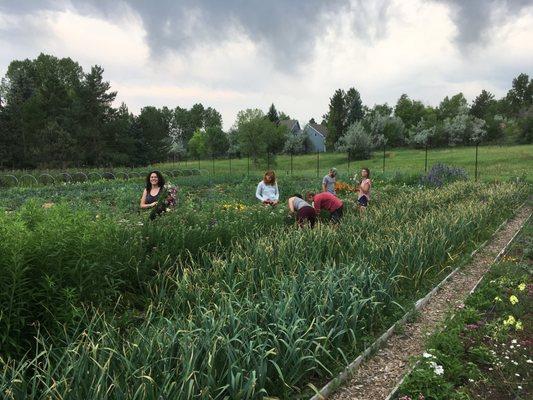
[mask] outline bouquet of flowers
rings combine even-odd
[[[153,208],[150,214],[150,219],[153,220],[158,216],[166,212],[170,212],[177,204],[177,196],[178,188],[170,185],[172,184],[168,184],[163,187],[159,197],[157,203]]]
[[[340,181],[335,182],[335,191],[340,194],[344,194],[353,193],[357,192],[357,186],[352,185],[348,183]]]

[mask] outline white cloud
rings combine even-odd
[[[298,68],[279,68],[280,58],[273,59],[272,48],[254,40],[245,29],[236,24],[222,42],[201,42],[192,47],[155,54],[149,44],[143,19],[125,6],[119,17],[109,18],[97,14],[81,15],[76,8],[37,11],[33,14],[0,14],[0,74],[4,74],[12,59],[35,58],[41,51],[60,57],[71,57],[86,69],[97,63],[105,68],[105,77],[118,92],[117,102],[123,101],[136,113],[144,105],[189,107],[198,102],[217,108],[222,114],[226,129],[232,125],[238,110],[257,107],[265,110],[273,101],[277,108],[304,122],[313,117],[318,120],[327,110],[329,99],[335,89],[355,86],[361,93],[364,103],[370,105],[386,102],[393,106],[402,93],[436,106],[443,97],[461,91],[471,100],[484,88],[501,97],[510,88],[512,78],[522,72],[530,73],[533,69],[533,7],[525,8],[514,18],[502,18],[502,23],[480,47],[470,46],[468,51],[460,50],[455,41],[458,31],[450,8],[444,3],[416,0],[406,1],[394,0],[387,6],[385,19],[382,7],[371,7],[361,16],[361,8],[355,5],[342,13],[331,12],[319,20],[327,27],[314,43],[313,49],[296,60],[287,57],[286,63],[298,63]],[[362,18],[370,22],[370,28],[363,30],[354,27]],[[202,26],[196,14],[194,27]]]

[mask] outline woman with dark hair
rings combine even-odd
[[[164,179],[162,175],[159,171],[155,170],[147,174],[146,181],[146,186],[144,190],[141,198],[140,207],[143,209],[154,207],[157,204],[158,198],[165,183]]]
[[[361,181],[358,188],[358,204],[361,210],[362,210],[368,206],[368,202],[370,199],[370,192],[372,183],[370,179],[370,170],[367,168],[362,168],[361,175]]]
[[[315,224],[316,220],[316,213],[313,207],[308,203],[304,200],[300,194],[295,194],[288,199],[288,205],[290,213],[292,214],[296,213],[296,222],[300,228],[306,227],[305,226],[308,221],[310,227],[313,228]]]
[[[274,171],[268,170],[264,175],[263,180],[258,183],[256,190],[256,198],[266,205],[277,205],[279,201],[279,191],[278,186],[276,182],[276,177]]]

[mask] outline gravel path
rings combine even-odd
[[[401,379],[409,370],[410,358],[421,354],[424,350],[425,339],[444,318],[450,307],[456,307],[462,303],[479,280],[489,269],[494,259],[500,251],[504,247],[530,215],[531,211],[526,205],[489,241],[487,245],[474,256],[472,262],[457,272],[429,301],[421,310],[421,314],[416,321],[405,325],[404,333],[394,334],[378,352],[359,367],[351,379],[346,384],[329,398],[336,400],[384,400]]]

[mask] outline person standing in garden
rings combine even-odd
[[[165,184],[165,181],[160,171],[154,170],[147,175],[145,183],[145,188],[143,191],[140,203],[140,208],[145,209],[155,207],[157,204],[160,193]]]
[[[368,205],[370,199],[370,195],[371,187],[372,183],[370,177],[370,170],[367,168],[362,168],[361,175],[361,181],[358,187],[358,205],[361,210],[365,210]]]
[[[328,174],[324,176],[322,183],[322,191],[331,193],[336,196],[335,188],[337,169],[335,168],[331,168]]]
[[[270,205],[274,206],[279,203],[279,191],[274,171],[268,170],[264,175],[263,179],[258,183],[256,191],[256,198],[266,205]]]
[[[311,228],[313,228],[315,224],[316,220],[316,213],[314,208],[308,203],[304,200],[300,194],[295,194],[288,199],[288,205],[290,213],[292,214],[296,213],[296,221],[299,227],[302,228],[308,223]]]
[[[320,212],[323,209],[327,210],[330,214],[330,219],[333,223],[338,224],[343,215],[343,202],[336,196],[329,192],[322,192],[317,194],[313,193],[307,193],[306,198],[308,202],[313,202],[314,208],[318,216]]]

